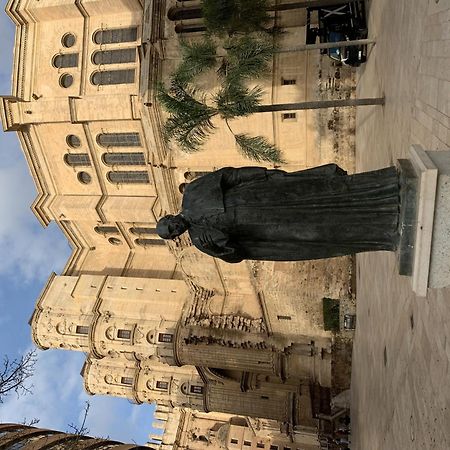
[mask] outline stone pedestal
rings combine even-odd
[[[419,296],[426,296],[427,288],[442,288],[450,286],[450,151],[425,151],[419,146],[413,145],[410,151],[410,164],[403,160],[399,162],[402,183],[401,234],[399,250],[399,273],[411,276],[413,291]]]

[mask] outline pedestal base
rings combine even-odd
[[[424,151],[420,146],[414,145],[410,151],[410,160],[418,180],[410,177],[410,183],[417,186],[415,209],[415,231],[410,225],[407,220],[402,224],[401,233],[406,235],[401,237],[399,252],[400,272],[407,275],[410,270],[413,291],[419,296],[426,296],[427,288],[442,288],[450,286],[450,151]],[[405,204],[402,204],[401,221],[405,213],[408,218],[408,212],[403,211]],[[401,264],[402,259],[411,262],[411,266]],[[408,243],[408,234],[415,237]]]

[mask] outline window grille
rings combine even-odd
[[[203,394],[204,389],[203,386],[192,385],[191,387],[190,385],[190,392],[196,394]]]
[[[131,330],[119,329],[117,335],[118,338],[123,339],[131,339]]]
[[[238,440],[236,439],[231,438],[233,439],[230,440],[231,444],[238,444]]]
[[[257,443],[256,446],[258,448],[265,448],[265,447],[264,443]]]
[[[285,315],[277,315],[277,319],[280,320],[291,320],[291,316]]]
[[[243,445],[246,446],[251,446],[251,442],[249,441],[245,441],[244,439]]]
[[[124,132],[122,133],[102,133],[97,136],[97,143],[104,147],[137,147],[141,146],[141,142],[140,138],[139,133],[135,132]]]
[[[131,377],[121,377],[121,384],[128,385],[133,385],[133,378]]]
[[[136,48],[129,48],[127,49],[123,49],[102,51],[98,51],[93,54],[92,59],[93,63],[97,65],[104,64],[113,64],[132,63],[136,61]]]
[[[165,333],[159,333],[158,340],[158,342],[168,343],[172,343],[173,341],[173,334]]]
[[[131,28],[110,29],[100,30],[94,33],[93,40],[96,44],[109,44],[129,42],[133,42],[137,40],[137,27],[129,27]]]
[[[72,167],[86,167],[91,165],[90,159],[88,154],[86,153],[69,153],[64,155],[64,159],[65,163]]]
[[[108,180],[112,183],[122,184],[145,184],[150,182],[149,176],[147,171],[118,171],[114,172],[108,172],[107,176]]]
[[[296,119],[296,113],[283,113],[282,116],[282,120]]]
[[[61,54],[54,56],[52,63],[55,68],[70,68],[77,67],[78,65],[78,53],[72,53],[70,54]]]
[[[282,78],[282,85],[295,85],[296,83],[296,79],[286,79]]]
[[[166,390],[167,392],[169,385],[169,383],[165,381],[157,381],[156,384],[156,388],[162,390]]]
[[[76,334],[88,335],[89,333],[89,326],[79,325],[77,325],[76,328]]]
[[[105,85],[127,84],[134,83],[135,79],[135,69],[127,69],[125,70],[116,70],[102,71],[94,72],[91,78],[92,84],[100,86]]]
[[[112,166],[118,165],[125,166],[141,166],[146,164],[144,154],[140,152],[128,153],[105,153],[102,157],[103,162],[107,165]]]

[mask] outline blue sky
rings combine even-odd
[[[0,359],[5,353],[14,359],[33,347],[28,321],[33,311],[36,299],[51,272],[60,273],[70,253],[70,249],[64,236],[53,223],[46,230],[41,226],[29,208],[37,194],[15,134],[0,132],[0,337]],[[87,422],[91,435],[107,437],[125,442],[145,443],[152,432],[153,405],[132,405],[127,400],[110,397],[88,396],[84,391],[80,371],[85,358],[82,353],[59,350],[39,351],[36,371],[32,381],[34,394],[17,398],[13,393],[0,406],[0,422],[14,422],[39,418],[39,426],[68,431],[69,423],[80,423],[85,401],[89,399],[91,406]],[[14,26],[4,12],[6,0],[0,1],[0,95],[11,94],[11,72]]]

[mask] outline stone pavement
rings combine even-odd
[[[429,290],[427,298],[418,298],[412,293],[409,280],[398,275],[395,255],[381,252],[357,256],[357,327],[354,347],[352,377],[352,449],[372,450],[450,449],[450,289]],[[368,2],[369,14],[369,35],[377,40],[376,46],[371,50],[368,62],[358,70],[357,96],[362,97],[384,93],[386,98],[385,107],[360,107],[357,112],[356,161],[357,171],[374,169],[393,164],[398,157],[406,157],[411,143],[421,144],[426,149],[441,150],[450,148],[450,0],[373,0]]]

